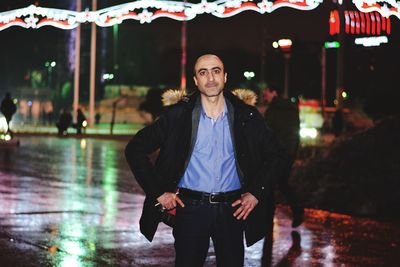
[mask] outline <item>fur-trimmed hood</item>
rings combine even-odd
[[[162,94],[162,102],[164,107],[172,105],[177,103],[185,97],[187,96],[187,95],[186,91],[182,90],[173,89],[169,89]],[[252,90],[246,89],[239,89],[241,88],[232,90],[232,94],[236,96],[240,99],[245,103],[252,106],[255,106],[258,97],[257,96]]]

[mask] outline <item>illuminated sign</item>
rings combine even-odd
[[[340,48],[340,43],[338,41],[334,41],[332,42],[326,42],[325,41],[324,46],[326,49],[335,48]]]
[[[372,37],[356,38],[355,40],[355,44],[359,45],[363,45],[364,47],[379,46],[383,43],[388,43],[388,38],[385,36],[378,36],[376,37]]]
[[[339,14],[338,10],[334,10],[330,12],[329,24],[330,26],[329,34],[332,35],[339,34],[340,30],[340,16],[344,16],[344,29],[346,34],[357,35],[380,35],[384,33],[390,36],[391,32],[391,22],[389,18],[383,16],[377,12],[371,12],[367,13],[354,10],[346,10]]]

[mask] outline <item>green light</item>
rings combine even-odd
[[[327,49],[334,48],[338,48],[340,47],[340,43],[338,41],[335,41],[331,42],[326,42],[324,43],[324,47]]]
[[[344,90],[342,93],[342,97],[345,98],[349,97],[348,96],[348,95]]]

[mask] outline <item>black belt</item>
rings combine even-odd
[[[196,191],[184,188],[180,188],[179,191],[179,195],[183,197],[185,197],[196,200],[204,200],[209,202],[210,203],[230,203],[240,199],[241,195],[241,190],[237,190],[233,191],[216,193],[211,193]]]

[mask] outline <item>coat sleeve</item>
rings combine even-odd
[[[258,169],[255,175],[255,178],[249,188],[249,192],[251,193],[259,199],[263,199],[268,189],[274,188],[277,181],[282,175],[286,174],[290,171],[292,160],[286,149],[281,144],[276,136],[266,125],[262,119],[260,119],[261,130],[257,132],[259,135],[258,142],[261,150],[262,164]]]
[[[156,170],[151,162],[149,155],[150,154],[161,148],[166,138],[167,126],[167,118],[163,115],[152,124],[142,129],[130,140],[125,149],[125,157],[132,172],[138,182],[148,197],[156,198],[164,193],[159,186]]]

